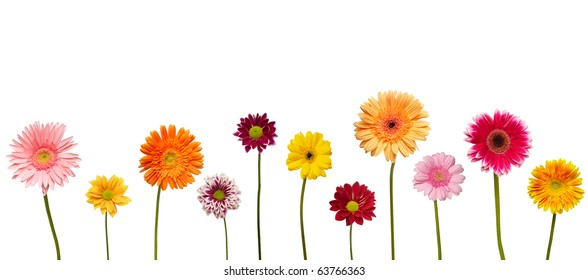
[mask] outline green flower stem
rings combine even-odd
[[[435,200],[434,203],[435,218],[436,224],[436,231],[438,255],[438,260],[442,260],[441,242],[440,233],[439,218],[438,213],[438,209],[437,200]]]
[[[552,222],[551,227],[550,235],[547,252],[546,259],[547,260],[551,259],[550,258],[550,255],[552,243],[554,232],[555,225],[556,221],[556,215],[558,214],[553,214]]]
[[[391,232],[391,255],[392,260],[395,260],[394,239],[394,221],[393,200],[393,173],[395,164],[394,161],[391,165],[390,172],[390,212]]]
[[[226,260],[228,260],[228,238],[227,229],[226,218],[223,218],[225,234],[225,250]]]
[[[105,228],[106,242],[106,246],[107,260],[109,260],[109,250],[108,233],[108,227],[107,222],[108,212],[106,212],[105,215]]]
[[[350,259],[353,260],[353,256],[352,243],[352,230],[353,222],[350,226],[349,234],[349,238],[350,254]]]
[[[306,244],[305,239],[304,227],[303,216],[303,205],[305,189],[307,179],[305,177],[303,180],[300,201],[300,222],[301,236],[302,242],[303,254],[304,260],[307,260]]]
[[[501,260],[505,260],[505,256],[502,244],[501,234],[500,219],[500,208],[499,187],[499,180],[498,175],[494,174],[494,184],[495,198],[496,220],[496,225],[497,237],[498,247],[500,255]]]
[[[61,260],[60,250],[58,241],[53,222],[51,214],[49,205],[48,196],[46,193],[43,197],[44,199],[45,208],[50,225],[51,230],[55,245],[57,257],[57,260]]]
[[[262,152],[258,153],[258,182],[257,203],[257,229],[258,249],[258,259],[262,261],[261,243],[260,222],[260,204],[261,184],[261,171],[260,167],[261,161],[261,153]]]
[[[160,196],[161,190],[161,186],[158,187],[158,188],[156,204],[155,224],[154,237],[154,260],[157,260],[158,244],[157,238],[158,236],[158,226],[159,208]]]

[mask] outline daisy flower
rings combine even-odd
[[[107,260],[109,260],[108,226],[107,219],[108,221],[108,213],[113,217],[117,212],[117,205],[122,206],[126,205],[131,201],[130,197],[124,196],[124,194],[128,187],[124,183],[124,179],[113,175],[108,179],[104,176],[96,176],[96,180],[90,181],[91,187],[86,194],[87,202],[94,205],[94,209],[100,208],[103,215],[105,215],[105,224],[106,246]]]
[[[261,152],[269,145],[275,145],[276,130],[274,121],[269,121],[265,112],[263,115],[256,114],[255,116],[249,114],[247,118],[241,118],[238,125],[238,129],[233,135],[237,136],[245,147],[245,151],[248,152],[252,149],[258,149],[258,181],[257,204],[257,228],[258,250],[258,259],[262,260],[260,218],[260,208],[261,186]]]
[[[203,168],[203,155],[199,152],[201,151],[200,142],[195,141],[195,136],[191,134],[189,130],[181,128],[177,132],[175,125],[171,124],[167,129],[164,125],[160,126],[160,133],[154,130],[150,134],[146,139],[146,143],[141,145],[141,151],[144,155],[140,160],[140,172],[145,172],[144,177],[145,181],[153,186],[157,184],[158,188],[156,204],[154,250],[154,259],[157,260],[157,239],[159,208],[160,195],[161,190],[165,190],[168,186],[172,189],[183,188],[195,181],[194,176],[201,173],[200,169]]]
[[[527,126],[521,119],[506,111],[496,110],[493,117],[486,113],[476,116],[473,124],[469,124],[465,132],[467,137],[465,140],[473,145],[468,152],[468,158],[473,162],[481,161],[483,171],[493,170],[495,199],[497,238],[498,247],[501,260],[505,259],[501,236],[500,219],[499,176],[506,175],[510,170],[512,165],[519,167],[523,164],[525,158],[529,157],[529,150],[531,147],[531,140]]]
[[[413,180],[414,187],[417,191],[421,191],[432,200],[434,201],[434,206],[438,251],[438,260],[442,259],[439,219],[437,200],[443,201],[447,198],[449,199],[454,195],[458,196],[462,189],[459,185],[464,182],[465,176],[461,174],[464,170],[460,164],[455,164],[455,157],[442,153],[438,153],[431,156],[425,156],[423,160],[417,164],[414,170],[416,174]]]
[[[243,146],[245,146],[245,151],[248,152],[252,149],[257,149],[260,154],[269,145],[274,145],[276,134],[275,121],[269,121],[265,112],[263,115],[256,114],[255,116],[250,114],[245,118],[241,118],[238,126],[238,130],[232,135],[239,137],[239,141],[241,141]]]
[[[375,210],[375,201],[374,192],[370,191],[365,185],[355,182],[353,185],[347,184],[337,187],[334,196],[335,199],[329,202],[331,206],[330,211],[336,211],[335,220],[340,221],[346,220],[346,226],[350,226],[350,231],[349,235],[350,241],[350,257],[353,261],[352,238],[352,229],[353,223],[357,223],[358,225],[362,225],[364,220],[371,220],[375,215],[373,211]]]
[[[546,259],[549,260],[556,218],[556,214],[562,214],[564,210],[568,211],[575,207],[583,197],[584,190],[579,187],[582,183],[579,170],[574,164],[563,159],[557,160],[548,160],[545,165],[535,167],[532,172],[533,178],[529,179],[528,193],[530,197],[537,206],[545,211],[549,210],[552,214],[552,223]]]
[[[387,161],[391,162],[390,175],[390,199],[391,255],[392,260],[395,260],[394,237],[393,186],[393,172],[398,152],[406,157],[414,153],[417,148],[416,140],[424,141],[430,130],[429,123],[423,119],[429,116],[427,111],[423,110],[424,106],[420,101],[410,94],[397,91],[389,91],[387,92],[379,92],[377,98],[370,97],[367,102],[360,106],[362,112],[358,114],[361,121],[354,123],[356,139],[361,141],[360,147],[373,156],[377,156],[383,152]]]
[[[226,219],[227,210],[234,210],[238,209],[240,203],[240,199],[239,197],[241,193],[238,187],[233,180],[232,180],[224,174],[219,174],[205,178],[205,184],[198,189],[198,201],[202,204],[202,208],[209,216],[212,212],[217,219],[223,218],[225,234],[225,252],[226,260],[228,260],[228,239]]]
[[[57,260],[61,259],[59,244],[50,211],[47,193],[49,189],[53,190],[55,185],[64,186],[64,183],[68,182],[68,177],[75,177],[72,168],[78,168],[80,159],[77,154],[68,152],[78,144],[73,142],[72,137],[63,138],[66,126],[58,123],[52,123],[42,124],[36,122],[24,129],[10,145],[14,151],[8,157],[11,164],[8,169],[14,170],[13,178],[25,183],[25,187],[32,186],[38,184],[41,188],[48,218],[56,249]]]
[[[306,134],[300,133],[296,134],[288,146],[290,152],[286,161],[287,166],[290,171],[301,169],[300,175],[303,180],[300,201],[300,222],[302,245],[304,260],[307,260],[306,245],[305,240],[303,216],[303,205],[305,189],[307,179],[316,179],[320,176],[326,177],[326,170],[332,168],[332,163],[330,157],[332,153],[329,141],[323,140],[323,134],[308,132]]]

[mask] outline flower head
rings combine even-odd
[[[269,121],[265,112],[263,115],[256,114],[255,116],[249,114],[247,118],[241,118],[238,126],[238,130],[233,135],[237,136],[247,152],[252,149],[257,149],[260,154],[268,145],[274,145],[275,143],[274,138],[278,136],[276,134],[275,121]]]
[[[583,196],[584,190],[578,187],[582,184],[579,170],[574,164],[563,159],[557,160],[548,160],[545,165],[538,166],[533,169],[532,174],[534,178],[529,179],[528,193],[533,202],[537,204],[538,208],[543,208],[544,211],[550,210],[552,214],[562,214],[563,210],[568,211],[575,207]]]
[[[361,106],[362,113],[358,113],[361,121],[354,123],[355,129],[355,137],[361,141],[360,147],[365,149],[366,153],[370,152],[372,156],[377,156],[383,151],[387,161],[395,162],[399,151],[405,158],[414,153],[416,146],[415,140],[425,140],[430,130],[429,123],[420,119],[428,117],[428,113],[423,110],[423,106],[418,99],[407,93],[403,93],[396,91],[390,91],[386,92],[378,92],[378,99],[371,98]]]
[[[96,179],[89,182],[92,186],[86,194],[87,202],[94,205],[94,209],[100,208],[102,213],[108,212],[112,218],[117,212],[117,205],[122,206],[126,205],[131,201],[130,197],[124,196],[124,194],[128,187],[124,183],[124,179],[113,175],[108,179],[104,176],[96,176]]]
[[[428,195],[429,199],[434,200],[432,201],[439,200],[443,201],[447,198],[451,198],[453,194],[458,196],[462,189],[459,185],[464,182],[465,176],[461,174],[464,170],[460,164],[455,164],[455,159],[453,156],[442,153],[437,153],[431,156],[425,156],[423,160],[417,164],[415,169],[416,173],[413,180],[414,188],[418,191],[423,191],[424,195]]]
[[[356,182],[352,185],[346,183],[342,188],[341,186],[337,187],[334,196],[334,200],[330,201],[331,211],[336,211],[335,219],[338,221],[346,220],[346,225],[348,226],[354,223],[354,222],[362,226],[364,219],[371,220],[375,215],[373,211],[375,210],[375,201],[374,192],[370,191],[365,185]]]
[[[141,172],[147,171],[144,175],[145,181],[152,185],[158,184],[162,190],[166,189],[168,185],[173,189],[186,187],[186,185],[195,181],[193,175],[201,174],[200,170],[203,166],[203,155],[199,152],[201,151],[200,142],[194,141],[195,136],[191,135],[189,130],[182,128],[176,132],[176,125],[169,125],[169,129],[162,125],[160,128],[160,134],[155,130],[151,132],[150,136],[146,137],[146,143],[141,145],[141,152],[146,155],[140,159],[140,164]]]
[[[228,210],[233,210],[238,209],[240,202],[241,202],[239,197],[241,193],[238,187],[233,180],[229,179],[225,174],[219,174],[205,178],[205,184],[198,189],[198,201],[202,204],[202,208],[209,216],[212,212],[217,219],[225,218]]]
[[[26,187],[39,184],[45,196],[50,188],[53,191],[55,184],[62,186],[68,181],[68,176],[75,177],[72,168],[78,168],[80,159],[77,154],[67,152],[77,145],[72,140],[73,137],[63,138],[66,126],[58,123],[52,123],[42,124],[37,122],[25,128],[21,135],[17,135],[18,140],[13,140],[11,144],[13,151],[8,157],[11,164],[9,168],[14,170],[13,179],[18,179],[22,182],[26,182]]]
[[[483,171],[487,171],[490,169],[499,176],[507,174],[510,170],[512,165],[519,167],[523,164],[525,158],[529,157],[529,150],[531,147],[531,140],[527,126],[522,120],[506,111],[502,112],[496,110],[493,118],[487,113],[479,115],[474,118],[474,123],[469,125],[465,133],[467,137],[465,140],[473,145],[468,152],[468,157],[474,162],[481,161]]]
[[[325,171],[333,166],[330,158],[331,152],[330,142],[323,139],[323,135],[320,133],[307,132],[306,135],[299,133],[295,135],[288,146],[290,152],[286,161],[289,171],[301,169],[300,176],[304,179],[315,179],[319,176],[327,177]]]

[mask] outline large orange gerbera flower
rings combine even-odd
[[[389,91],[387,92],[379,92],[377,99],[370,97],[368,101],[361,106],[362,113],[358,113],[361,121],[354,123],[357,140],[361,140],[360,147],[365,149],[366,152],[370,152],[372,156],[377,156],[383,151],[387,161],[395,162],[398,151],[405,157],[413,154],[416,149],[416,144],[415,140],[425,140],[430,130],[429,123],[420,119],[428,117],[428,112],[423,110],[423,106],[418,99],[407,93],[403,93],[398,91]]]
[[[203,155],[199,152],[201,151],[200,142],[194,141],[195,136],[190,134],[190,131],[183,128],[176,132],[176,125],[169,125],[168,130],[163,124],[160,128],[161,135],[155,130],[151,132],[150,136],[146,137],[146,143],[141,146],[141,152],[146,155],[140,159],[140,164],[141,172],[147,171],[144,175],[145,181],[152,185],[158,184],[162,190],[166,189],[168,185],[173,189],[186,187],[186,185],[195,181],[193,175],[201,174],[200,170],[203,166]]]

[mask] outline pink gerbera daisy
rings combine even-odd
[[[440,200],[442,201],[455,195],[459,195],[462,190],[460,184],[464,182],[465,176],[460,174],[465,170],[460,164],[455,164],[455,159],[453,156],[442,153],[437,153],[431,156],[425,156],[423,160],[417,164],[415,169],[416,173],[413,180],[414,187],[418,192],[423,191],[424,195],[428,195],[431,200]]]
[[[483,171],[488,171],[492,169],[494,173],[500,176],[507,174],[510,170],[512,165],[520,167],[524,161],[529,155],[529,150],[531,147],[531,140],[527,126],[522,120],[506,111],[501,112],[496,110],[493,118],[487,113],[479,115],[474,118],[474,123],[469,125],[465,133],[467,136],[466,141],[472,143],[473,145],[468,152],[468,157],[474,162],[481,161]]]
[[[77,154],[67,152],[78,144],[72,142],[72,137],[63,139],[66,126],[62,124],[56,123],[41,124],[36,122],[25,128],[21,135],[17,135],[19,141],[15,140],[9,145],[13,148],[13,152],[8,156],[11,164],[9,169],[15,170],[13,179],[18,179],[22,182],[26,182],[26,187],[34,185],[38,183],[42,189],[44,196],[50,188],[53,191],[55,184],[62,186],[68,180],[68,176],[75,176],[71,169],[79,167],[78,162],[80,159]]]
[[[275,145],[276,130],[274,121],[269,121],[265,112],[263,115],[256,114],[255,116],[249,114],[247,118],[241,118],[238,127],[238,131],[233,134],[238,137],[247,152],[252,149],[257,149],[260,154],[268,145]]]

